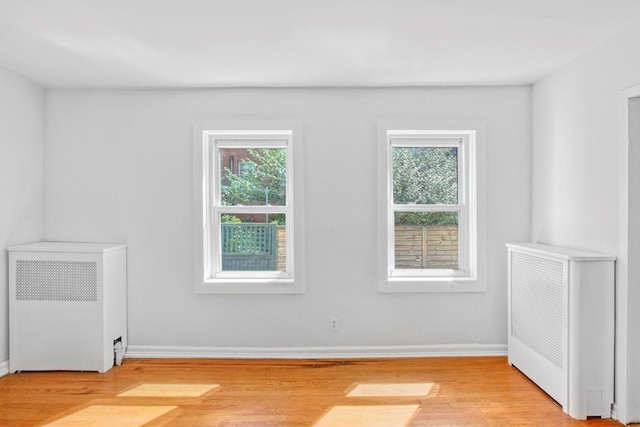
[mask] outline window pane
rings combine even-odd
[[[453,205],[458,204],[458,149],[454,147],[393,147],[393,200],[395,204],[444,204]]]
[[[394,265],[395,269],[459,269],[458,244],[459,246],[458,230],[459,216],[458,212],[395,212],[394,219]]]
[[[220,227],[222,271],[286,271],[286,231],[284,214],[222,214]],[[268,216],[268,222],[261,221]]]
[[[286,205],[286,148],[220,148],[220,155],[221,165],[220,169],[221,205],[267,205],[282,206]]]

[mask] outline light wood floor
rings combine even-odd
[[[509,366],[504,357],[482,357],[478,358],[432,358],[302,361],[262,360],[156,359],[126,359],[123,365],[104,373],[54,372],[50,373],[24,372],[0,378],[0,427],[32,426],[189,426],[243,426],[387,427],[402,426],[586,426],[622,426],[613,420],[592,419],[585,421],[574,420],[564,414],[558,405],[517,370]]]

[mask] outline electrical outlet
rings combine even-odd
[[[333,331],[337,331],[338,329],[338,318],[333,316],[331,317],[330,318],[330,330]]]

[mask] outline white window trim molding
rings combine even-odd
[[[194,218],[193,241],[195,294],[296,294],[305,292],[304,267],[304,252],[305,244],[303,232],[304,228],[303,177],[302,123],[294,120],[224,120],[220,121],[201,121],[193,124],[193,198]],[[211,247],[210,237],[211,233],[209,189],[210,181],[208,176],[211,159],[209,149],[211,136],[246,134],[265,135],[282,135],[283,131],[290,134],[291,141],[288,150],[287,167],[291,167],[292,180],[287,183],[289,216],[287,220],[287,248],[294,248],[288,255],[288,274],[275,273],[263,275],[250,273],[235,278],[233,274],[222,274],[212,277],[209,263]]]
[[[377,128],[378,188],[378,221],[378,291],[383,293],[422,292],[483,292],[487,290],[486,269],[486,211],[485,162],[484,123],[479,121],[454,121],[400,120],[379,120]],[[389,248],[391,244],[389,234],[389,204],[391,188],[389,180],[389,149],[388,134],[391,130],[395,135],[403,133],[410,134],[427,133],[437,135],[470,135],[467,157],[475,157],[475,162],[468,164],[468,173],[473,179],[471,185],[476,187],[470,193],[475,199],[475,216],[471,212],[469,224],[476,232],[467,234],[471,240],[467,244],[472,248],[471,256],[476,258],[468,261],[473,270],[463,277],[425,276],[416,277],[402,276],[392,276],[389,272]]]

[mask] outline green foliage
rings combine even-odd
[[[230,214],[223,214],[221,217],[221,222],[227,224],[239,224],[242,222],[241,219],[234,215]]]
[[[268,220],[269,223],[272,224],[281,225],[285,225],[286,221],[285,214],[270,214]]]
[[[457,149],[446,147],[398,147],[393,149],[393,199],[395,204],[458,204]]]
[[[395,147],[393,151],[393,199],[395,204],[454,205],[458,203],[458,168],[457,149],[452,147]],[[394,221],[396,225],[457,225],[458,221],[457,213],[451,212],[396,212]]]
[[[221,217],[221,223],[226,224],[240,224],[252,222],[251,218],[251,214],[247,215],[242,215],[246,218],[244,220],[233,214],[223,214]],[[285,214],[269,214],[268,217],[268,224],[285,225],[286,223],[286,218]]]
[[[243,173],[235,175],[226,167],[221,178],[221,187],[222,201],[223,205],[256,204],[265,204],[267,197],[269,205],[285,205],[286,201],[286,151],[282,149],[267,149],[248,149],[249,158],[240,160],[242,166]]]
[[[395,214],[394,221],[395,225],[420,225],[424,226],[431,225],[454,226],[458,226],[458,216],[456,212],[396,212]]]

